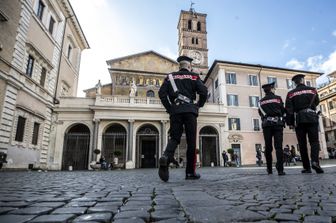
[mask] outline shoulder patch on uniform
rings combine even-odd
[[[288,96],[290,98],[292,98],[299,95],[306,94],[313,94],[313,95],[317,93],[316,89],[309,89],[307,90],[302,90],[294,92],[289,93]]]
[[[263,105],[273,103],[281,103],[281,102],[280,98],[276,98],[274,99],[270,99],[262,101],[260,101],[260,105]]]
[[[175,75],[173,75],[173,78],[176,79],[186,79],[197,80],[198,76],[194,75],[179,74]]]

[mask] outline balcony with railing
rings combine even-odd
[[[144,110],[161,110],[164,112],[165,110],[159,98],[151,97],[135,97],[116,95],[99,95],[95,98],[90,98],[68,97],[64,97],[60,99],[60,104],[58,105],[58,109],[64,109],[68,110],[75,109],[93,109],[97,108],[112,109],[116,108],[121,109],[126,109],[137,110],[135,109]],[[216,103],[209,103],[207,102],[204,107],[199,111],[202,113],[217,113],[226,114],[227,110],[226,106]]]

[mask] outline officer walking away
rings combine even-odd
[[[319,166],[319,152],[320,148],[318,134],[318,113],[316,112],[316,108],[319,103],[319,99],[316,88],[307,86],[304,83],[304,74],[298,74],[293,77],[292,80],[296,85],[296,88],[288,92],[286,99],[286,108],[288,117],[286,121],[288,125],[291,129],[295,128],[297,138],[299,145],[300,152],[303,165],[302,173],[311,173],[311,167],[318,173],[324,173],[323,169]],[[311,148],[311,166],[309,160],[307,148],[307,134]]]
[[[283,138],[283,130],[285,122],[284,123],[283,117],[285,113],[284,104],[280,96],[275,95],[275,82],[270,83],[262,85],[263,90],[264,88],[265,96],[259,102],[259,115],[261,116],[262,122],[263,133],[265,142],[265,154],[268,174],[273,174],[272,167],[272,151],[273,149],[272,140],[274,140],[274,145],[276,152],[276,156],[277,160],[276,164],[276,168],[278,172],[278,175],[285,175],[283,164],[283,152],[282,148]]]
[[[162,103],[170,117],[170,139],[162,156],[159,161],[159,176],[162,181],[167,182],[169,178],[169,163],[174,162],[174,154],[178,144],[179,144],[184,128],[187,142],[186,171],[186,180],[200,179],[200,175],[195,172],[196,164],[196,132],[198,111],[200,107],[203,107],[207,98],[207,89],[197,73],[191,72],[191,64],[192,58],[185,56],[181,56],[177,58],[177,62],[179,62],[180,70],[167,75],[159,91],[159,96]],[[199,99],[197,103],[193,103],[196,99],[196,94],[199,94]]]

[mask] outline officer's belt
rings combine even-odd
[[[303,109],[297,112],[297,113],[302,112],[312,113],[316,113],[316,110],[314,110],[310,108],[305,108],[307,109]]]
[[[277,116],[273,117],[270,116],[265,118],[266,121],[275,122],[282,121],[282,117]]]

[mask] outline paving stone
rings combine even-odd
[[[97,203],[94,201],[88,201],[84,202],[71,202],[66,205],[68,207],[91,207],[95,205]]]
[[[126,206],[121,206],[120,209],[122,211],[132,211],[141,210],[148,211],[154,208],[150,205],[141,205],[143,206],[135,205],[124,205]]]
[[[119,201],[115,201],[117,202],[99,202],[94,205],[95,207],[100,206],[121,206],[123,203]]]
[[[28,221],[34,218],[35,217],[37,216],[35,215],[0,215],[0,222],[3,223],[23,223]]]
[[[322,205],[322,209],[328,211],[335,211],[336,213],[336,202],[335,205]]]
[[[140,218],[132,217],[133,218],[118,219],[114,220],[113,223],[145,223],[145,222],[144,220]]]
[[[277,213],[274,219],[280,221],[299,221],[301,217],[300,215],[296,214],[289,214],[279,213],[278,215]]]
[[[155,211],[151,213],[151,217],[154,221],[158,221],[161,220],[174,218],[178,217],[180,215],[180,211],[171,210],[167,210],[163,211],[157,210],[159,211]]]
[[[28,222],[31,223],[65,223],[70,222],[68,221],[76,216],[72,214],[58,214],[56,215],[42,215],[37,217],[30,221]]]
[[[235,222],[244,221],[249,222],[253,221],[264,220],[268,218],[258,213],[243,209],[236,209],[233,211],[232,209],[228,209],[221,207],[184,207],[185,212],[188,217],[190,221],[203,222]]]
[[[110,213],[90,213],[92,214],[87,214],[79,216],[80,217],[75,218],[73,222],[77,222],[94,221],[103,222],[105,223],[110,222],[111,218],[112,218],[112,214]]]
[[[42,202],[40,203],[35,203],[29,206],[30,207],[50,207],[57,208],[62,206],[66,204],[63,202]]]
[[[149,221],[150,217],[150,215],[147,211],[141,210],[143,211],[124,211],[117,213],[114,217],[114,219],[119,219],[134,218],[132,217],[136,218],[140,218],[146,221]]]
[[[179,209],[181,208],[177,205],[156,205],[152,207],[154,208],[152,209],[157,210],[170,210],[175,209]]]
[[[52,214],[75,214],[79,215],[80,214],[84,214],[86,212],[87,208],[85,207],[62,207],[64,208],[59,208],[53,211]]]
[[[316,222],[321,223],[332,223],[332,219],[331,217],[323,216],[308,216],[304,218],[304,223],[318,223]]]
[[[187,223],[187,219],[183,218],[173,218],[169,219],[166,219],[158,221],[155,221],[155,223]]]
[[[336,219],[336,212],[334,211],[329,211],[322,210],[318,211],[318,214],[322,216],[326,216],[335,217]]]
[[[8,212],[16,209],[17,208],[9,207],[0,207],[0,215],[3,214],[7,213]]]
[[[279,208],[274,208],[269,211],[272,213],[292,213],[292,210],[291,209]]]
[[[106,213],[111,212],[109,213],[114,213],[114,214],[118,212],[118,210],[119,206],[113,206],[109,205],[111,206],[97,206],[88,208],[87,213],[102,213],[100,212]]]
[[[96,198],[88,197],[79,197],[81,198],[76,198],[71,200],[71,202],[90,202],[98,200]]]
[[[12,214],[16,214],[29,215],[38,215],[45,214],[53,210],[53,208],[47,207],[27,207],[25,208],[17,209],[10,212],[8,213]]]
[[[0,202],[0,207],[24,207],[29,205],[30,204],[29,202],[21,201],[15,201],[11,202]]]

